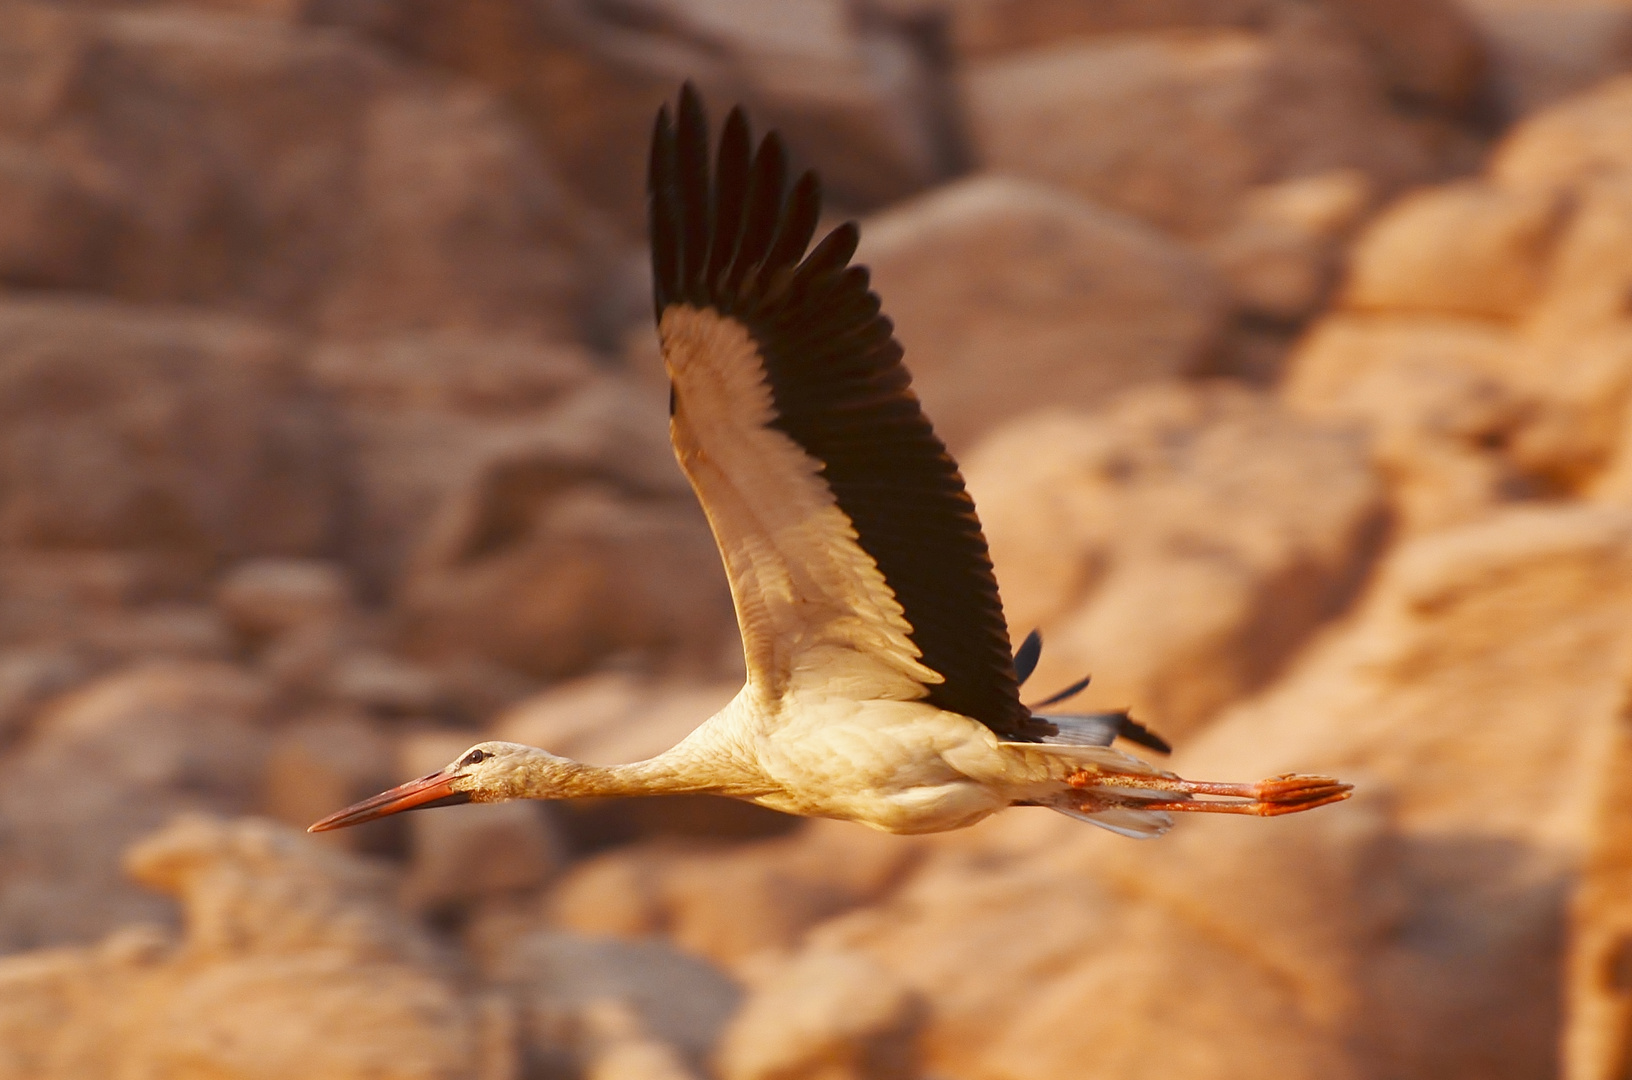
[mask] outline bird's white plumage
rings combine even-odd
[[[665,754],[624,766],[587,765],[513,743],[483,742],[438,773],[401,785],[316,823],[319,830],[359,823],[391,812],[458,801],[695,793],[723,794],[796,814],[847,819],[890,832],[921,833],[961,828],[1009,805],[1043,805],[1131,836],[1157,836],[1171,824],[1166,809],[1274,814],[1346,798],[1348,787],[1323,778],[1279,778],[1253,786],[1185,781],[1087,737],[1097,731],[1107,742],[1125,727],[1054,724],[1022,705],[986,546],[957,469],[923,417],[864,269],[848,266],[857,239],[854,226],[840,226],[806,256],[820,212],[815,178],[807,176],[784,198],[784,151],[773,135],[752,158],[746,121],[739,112],[726,122],[715,175],[710,176],[708,129],[699,99],[687,88],[676,127],[661,112],[654,135],[651,181],[654,285],[662,350],[672,387],[671,433],[676,453],[709,519],[727,571],[745,647],[748,683],[731,703]],[[1192,794],[1246,800],[1232,804],[1192,802]]]
[[[708,310],[674,304],[663,313],[659,331],[676,401],[670,429],[677,455],[706,512],[726,566],[744,642],[750,686],[766,705],[788,696],[821,696],[844,700],[914,700],[943,677],[921,664],[902,610],[873,559],[859,545],[853,525],[818,474],[823,466],[771,424],[776,416],[759,349],[742,324]]]

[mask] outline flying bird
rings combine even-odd
[[[1347,799],[1351,787],[1327,777],[1286,775],[1252,784],[1188,781],[1110,745],[1119,737],[1165,753],[1166,743],[1122,713],[1064,714],[1035,711],[1021,702],[1020,686],[1037,662],[1042,640],[1034,633],[1013,653],[985,540],[958,468],[924,416],[866,268],[850,264],[859,236],[855,223],[840,224],[809,250],[820,216],[819,182],[811,171],[789,184],[786,150],[774,132],[754,147],[743,111],[729,113],[711,166],[709,127],[700,97],[688,83],[674,116],[663,106],[650,144],[649,209],[656,320],[670,385],[670,428],[675,453],[706,513],[725,565],[745,651],[747,679],[739,695],[673,748],[646,761],[610,767],[582,763],[502,740],[478,743],[442,770],[364,800],[310,826],[323,832],[407,810],[466,802],[697,793],[734,797],[793,814],[845,819],[897,834],[964,828],[1008,806],[1043,806],[1132,837],[1152,837],[1169,829],[1174,811],[1276,816]],[[1081,682],[1037,706],[1057,705],[1083,687]]]

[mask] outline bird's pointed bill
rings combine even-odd
[[[309,826],[307,832],[322,832],[364,823],[404,811],[470,802],[470,792],[454,791],[451,785],[455,776],[446,769],[395,787],[345,808]]]

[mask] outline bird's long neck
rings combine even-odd
[[[677,753],[678,748],[656,757],[631,764],[605,766],[593,765],[559,757],[537,759],[520,775],[518,797],[538,799],[613,797],[709,792],[723,790],[719,777],[710,775],[702,760],[691,754]]]

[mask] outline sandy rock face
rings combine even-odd
[[[958,453],[1003,419],[1046,405],[1092,404],[1125,385],[1193,371],[1202,363],[1222,328],[1225,304],[1221,286],[1203,262],[1179,245],[1137,222],[1043,187],[1004,178],[983,177],[960,182],[868,221],[857,258],[871,269],[874,287],[888,302],[916,389],[942,438]]]
[[[927,1066],[950,1076],[1077,1077],[1090,1059],[1104,1076],[1147,1076],[1153,1067],[1212,1077],[1414,1075],[1530,1076],[1546,1071],[1553,1055],[1555,1014],[1533,1005],[1557,994],[1555,955],[1565,890],[1594,806],[1593,773],[1619,712],[1629,646],[1624,609],[1632,582],[1632,520],[1620,509],[1519,510],[1403,546],[1390,560],[1356,619],[1327,639],[1266,697],[1229,712],[1177,758],[1183,775],[1261,775],[1289,769],[1331,771],[1357,781],[1361,794],[1341,811],[1254,825],[1232,820],[1186,822],[1160,845],[1131,845],[1046,819],[1034,827],[1018,812],[956,837],[889,901],[817,929],[809,946],[861,949],[893,969],[928,999]],[[1185,986],[1184,1009],[1172,1008],[1173,986]],[[1269,1027],[1275,1040],[1244,1035]]]
[[[1498,148],[1486,177],[1412,195],[1382,215],[1358,242],[1339,312],[1322,319],[1294,352],[1283,388],[1289,405],[1307,414],[1354,421],[1371,432],[1376,459],[1390,479],[1401,523],[1416,532],[1472,519],[1504,502],[1563,494],[1623,499],[1628,492],[1624,424],[1632,375],[1632,338],[1624,301],[1632,270],[1624,252],[1632,229],[1632,167],[1621,141],[1632,129],[1632,97],[1619,79],[1520,124]]]
[[[1632,748],[1624,715],[1613,734],[1604,767],[1595,830],[1570,907],[1570,931],[1564,989],[1567,1020],[1563,1031],[1561,1076],[1568,1080],[1608,1080],[1624,1070],[1632,1052],[1632,1006],[1629,1000],[1629,940],[1632,936],[1632,913],[1627,904],[1632,876],[1628,855],[1632,850],[1632,832],[1622,794],[1632,779]]]
[[[172,662],[151,664],[111,674],[57,700],[34,721],[30,735],[7,763],[11,780],[0,795],[0,807],[7,823],[0,883],[0,947],[10,950],[84,940],[133,920],[164,921],[168,909],[155,898],[125,884],[119,870],[119,853],[128,843],[182,811],[243,812],[257,802],[267,741],[262,722],[269,702],[266,685],[225,663]]]
[[[112,209],[106,200],[90,190],[69,171],[36,148],[19,141],[0,139],[0,198],[9,209],[0,227],[0,281],[34,287],[95,287],[103,277],[98,263],[99,241],[111,228]]]
[[[1309,316],[1325,301],[1337,281],[1345,243],[1369,208],[1373,197],[1373,184],[1357,169],[1338,169],[1256,187],[1244,196],[1233,223],[1204,246],[1205,253],[1226,282],[1233,300],[1242,312],[1282,325],[1293,324]]]
[[[544,343],[523,336],[445,332],[392,335],[364,342],[324,343],[308,354],[307,365],[312,380],[334,399],[344,418],[354,457],[357,536],[352,554],[369,586],[380,590],[392,585],[425,535],[435,513],[477,472],[486,457],[534,432],[561,404],[594,382],[592,360],[585,349],[565,342]]]
[[[1416,100],[1451,110],[1466,108],[1479,91],[1486,52],[1474,22],[1453,0],[1331,0],[1317,5],[1306,5],[1297,13],[1307,18],[1313,6],[1330,31],[1351,38],[1373,56],[1379,74],[1397,91]],[[1112,0],[1085,5],[1068,0],[952,0],[953,39],[963,53],[978,58],[1094,35],[1158,29],[1254,27],[1298,9],[1277,0]]]
[[[481,656],[534,675],[555,676],[578,673],[602,656],[623,650],[665,653],[696,669],[717,670],[730,653],[734,621],[718,554],[701,513],[663,440],[663,398],[618,380],[602,379],[550,412],[489,442],[479,464],[434,519],[402,585],[401,614],[407,646],[423,656]]]
[[[918,1075],[913,1040],[919,1012],[916,998],[888,970],[859,954],[815,951],[808,954],[758,984],[722,1039],[718,1069],[724,1080],[907,1080]]]
[[[1504,321],[1522,314],[1540,293],[1545,264],[1563,216],[1560,200],[1544,191],[1508,191],[1475,182],[1432,189],[1403,199],[1372,227],[1354,252],[1343,304],[1353,310],[1443,314]]]
[[[1329,316],[1306,338],[1294,356],[1282,394],[1294,411],[1328,422],[1349,423],[1370,434],[1375,461],[1391,483],[1398,524],[1407,531],[1427,531],[1474,519],[1526,491],[1525,477],[1507,450],[1528,417],[1532,400],[1510,378],[1512,338],[1488,323],[1441,317]]]
[[[265,325],[225,317],[163,312],[97,301],[12,298],[0,302],[0,459],[6,490],[0,505],[0,535],[7,546],[38,548],[145,548],[176,553],[207,567],[212,560],[262,554],[321,554],[335,544],[340,462],[336,420],[302,377],[291,340]]]
[[[977,65],[970,73],[967,89],[975,138],[983,166],[1055,185],[1190,238],[1206,237],[1228,225],[1245,193],[1255,185],[1347,166],[1372,174],[1387,188],[1432,174],[1432,154],[1419,136],[1388,111],[1367,64],[1340,41],[1293,27],[1275,35],[1226,30],[1121,35],[1018,54]]]
[[[71,13],[10,2],[0,12],[11,63],[29,77],[8,82],[8,103],[0,108],[0,133],[32,151],[34,163],[0,171],[13,184],[26,186],[31,214],[0,238],[0,259],[15,282],[89,285],[133,299],[205,303],[352,334],[435,325],[565,332],[607,239],[540,164],[526,135],[477,88],[447,88],[352,38],[238,14],[148,10]],[[47,261],[29,237],[74,205],[90,207],[75,226],[82,239]]]
[[[0,1029],[7,1033],[2,1075],[59,1080],[195,1075],[246,1080],[297,1075],[329,1080],[505,1079],[510,1048],[493,1045],[502,1032],[481,1008],[462,1001],[439,971],[433,946],[384,899],[387,878],[266,823],[193,818],[180,821],[131,850],[130,869],[139,880],[183,900],[187,930],[179,943],[146,932],[123,932],[98,947],[37,954],[0,962]]]
[[[1486,45],[1489,99],[1509,116],[1527,116],[1632,68],[1632,10],[1617,0],[1563,3],[1546,0],[1469,0],[1464,7]]]
[[[948,175],[960,162],[946,79],[932,41],[881,14],[883,9],[857,9],[836,0],[774,6],[694,0],[640,0],[615,10],[558,0],[541,4],[495,3],[434,10],[401,6],[384,36],[415,54],[503,89],[577,190],[635,231],[643,228],[646,139],[654,112],[683,79],[693,79],[713,102],[740,102],[749,108],[757,131],[774,126],[786,134],[796,156],[817,166],[836,202],[863,210],[906,195]]]
[[[564,1045],[577,1045],[583,1065],[611,1080],[635,1080],[624,1070],[642,1061],[664,1080],[688,1070],[698,1070],[740,1001],[738,984],[706,962],[653,939],[632,942],[541,931],[514,942],[489,964],[487,975],[511,993],[520,1006],[521,1028],[534,1060],[544,1063]]]
[[[806,823],[791,835],[730,847],[648,843],[614,850],[579,863],[554,887],[546,903],[545,917],[554,925],[580,932],[634,938],[663,933],[683,948],[736,971],[747,971],[767,958],[793,949],[808,929],[822,921],[882,897],[914,867],[921,853],[915,843],[872,833],[850,824],[816,820]]]
[[[1076,706],[1131,707],[1170,736],[1192,730],[1224,705],[1263,684],[1313,627],[1342,607],[1372,558],[1382,523],[1381,493],[1356,437],[1302,422],[1264,397],[1230,386],[1165,384],[1131,392],[1096,414],[1040,413],[997,433],[968,459],[969,483],[982,515],[1011,626],[1019,633],[1039,626],[1046,642],[1038,672],[1027,689],[1035,701],[1091,671],[1095,680]]]

